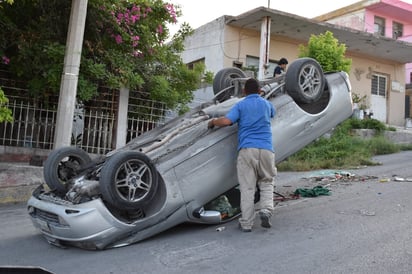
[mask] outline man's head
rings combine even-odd
[[[281,58],[278,63],[278,65],[287,65],[288,63],[287,59],[285,58]]]
[[[244,90],[246,95],[247,95],[255,93],[259,93],[260,89],[260,88],[259,84],[257,80],[253,78],[249,78],[245,83]]]

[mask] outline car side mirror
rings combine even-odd
[[[206,210],[202,207],[193,211],[193,216],[202,220],[202,222],[207,223],[219,223],[222,221],[221,214],[219,211],[213,210]]]

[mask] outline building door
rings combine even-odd
[[[383,75],[373,74],[371,84],[371,105],[370,110],[373,114],[372,118],[376,119],[384,123],[388,122],[387,121],[387,77]]]

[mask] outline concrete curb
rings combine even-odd
[[[383,135],[386,139],[396,144],[412,144],[412,130],[409,130],[400,128],[395,131],[385,131]],[[354,133],[358,136],[365,139],[369,139],[376,135],[376,134],[375,130],[369,129],[356,129],[355,128]]]

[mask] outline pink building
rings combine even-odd
[[[370,33],[412,43],[412,5],[398,0],[364,0],[323,15],[314,18],[315,20],[327,22],[337,25],[343,26]],[[405,64],[405,84],[412,84],[412,63]]]

